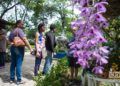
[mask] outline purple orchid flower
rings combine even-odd
[[[80,44],[76,44],[76,48],[79,49],[81,49],[83,45],[83,43],[78,43]]]
[[[101,55],[96,51],[94,51],[93,54],[92,54],[95,59],[100,59],[101,57]]]
[[[102,22],[102,24],[103,28],[107,28],[109,25],[109,23],[107,22]]]
[[[81,8],[81,16],[90,16],[91,12],[91,9],[86,7],[85,6],[82,10]]]
[[[100,66],[96,66],[98,67],[94,67],[92,71],[96,73],[94,74],[102,74],[103,72],[103,70],[104,68]]]
[[[94,37],[91,41],[90,39],[90,43],[93,45],[95,45],[97,42],[95,38]]]
[[[91,51],[85,51],[84,50],[83,55],[86,60],[91,60],[91,55],[92,55]]]
[[[107,21],[105,17],[101,16],[103,15],[98,13],[94,15],[96,16],[95,17],[96,21],[101,22],[106,22]]]
[[[98,38],[99,40],[99,42],[104,43],[108,41],[103,37]]]
[[[88,5],[88,1],[90,0],[78,0],[80,1],[80,5],[83,7],[87,6]]]
[[[70,46],[70,49],[73,49],[77,46],[74,44]]]
[[[72,53],[75,58],[78,58],[78,62],[76,62],[82,66],[80,67],[87,68],[91,66],[91,62],[95,62],[96,63],[92,71],[96,74],[100,74],[102,73],[104,68],[102,67],[103,65],[108,63],[108,56],[107,56],[109,52],[106,47],[102,47],[101,44],[107,42],[106,37],[105,39],[103,33],[102,28],[106,28],[109,25],[106,19],[102,14],[103,13],[107,12],[106,11],[105,5],[108,4],[105,0],[103,0],[98,3],[97,2],[94,6],[90,5],[93,7],[89,7],[89,0],[71,0],[75,3],[81,6],[78,6],[78,10],[82,11],[81,12],[80,15],[80,19],[76,20],[71,23],[71,27],[79,27],[79,29],[75,34],[75,41],[69,44],[70,45],[70,49],[72,49],[71,53]]]
[[[97,12],[100,13],[105,13],[106,11],[106,7],[104,6],[105,4],[108,5],[108,3],[106,2],[98,2],[100,3],[96,3],[94,7],[97,8]]]
[[[108,54],[109,52],[106,47],[100,47],[99,50],[100,50],[104,53]]]
[[[97,22],[96,21],[100,23],[102,22],[106,22],[107,21],[105,17],[102,16],[102,14],[96,13],[97,14],[93,14],[90,16],[90,20],[93,22]]]
[[[72,55],[73,54],[77,51],[76,50],[72,50],[68,53]]]
[[[84,26],[85,22],[84,20],[79,19],[77,20],[76,20],[72,22],[71,23],[71,28],[77,27]]]
[[[81,59],[79,58],[77,63],[81,65],[82,67],[83,68],[89,67],[88,66],[88,61],[84,60],[86,59]]]
[[[98,64],[103,65],[108,63],[107,59],[102,57],[101,57],[97,59],[96,62]]]

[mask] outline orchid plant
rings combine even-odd
[[[104,33],[102,29],[108,27],[109,25],[106,18],[102,14],[106,12],[106,8],[105,5],[109,4],[104,0],[91,2],[93,1],[89,0],[72,0],[72,1],[75,6],[76,3],[78,7],[77,7],[80,11],[80,13],[79,18],[71,23],[71,28],[77,27],[79,28],[75,35],[75,41],[70,43],[69,45],[72,50],[70,53],[73,54],[74,58],[78,58],[78,59],[77,63],[81,65],[81,67],[85,69],[87,68],[91,68],[92,72],[94,72],[96,74],[102,74],[104,69],[104,65],[108,63],[108,55],[109,51],[106,49],[109,47],[105,46],[102,46],[102,44],[107,42],[107,41],[104,37]],[[93,67],[93,63],[95,63],[94,65]]]

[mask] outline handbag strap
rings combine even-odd
[[[16,38],[17,37],[18,37],[23,40],[19,35],[18,31],[19,33],[18,28],[16,28],[14,32]]]
[[[14,31],[15,37],[19,37],[19,33],[17,32],[19,32],[17,27]],[[20,36],[20,38],[21,38],[21,37]]]

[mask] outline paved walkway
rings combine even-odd
[[[22,73],[23,74],[22,77],[23,75],[22,80],[26,82],[25,83],[19,86],[34,86],[35,84],[35,82],[33,80],[34,74],[33,76],[34,66],[34,60],[35,60],[34,56],[33,56],[28,53],[26,53],[25,56],[23,64]],[[9,82],[9,75],[10,71],[9,73],[10,67],[10,63],[6,63],[6,65],[4,69],[0,69],[0,86],[16,86],[16,84],[15,83],[11,84]],[[42,61],[41,70],[42,70],[44,62],[44,58]]]

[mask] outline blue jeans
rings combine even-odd
[[[47,57],[45,59],[45,64],[43,69],[43,73],[45,74],[49,73],[48,72],[51,68],[52,61],[53,53],[54,52],[47,51]]]
[[[15,68],[16,70],[17,81],[21,81],[22,68],[22,64],[24,55],[24,47],[19,47],[11,46],[10,50],[11,52],[11,60],[10,73],[10,79],[13,80],[15,79]]]
[[[38,57],[36,57],[35,61],[34,74],[36,77],[38,74],[39,68],[41,63],[42,57],[43,59],[42,52],[39,52],[40,56]]]
[[[38,58],[36,57],[35,61],[34,74],[36,77],[38,74],[39,69],[41,62],[42,58]]]
[[[5,65],[5,61],[6,53],[4,52],[0,52],[0,67],[6,66]]]

